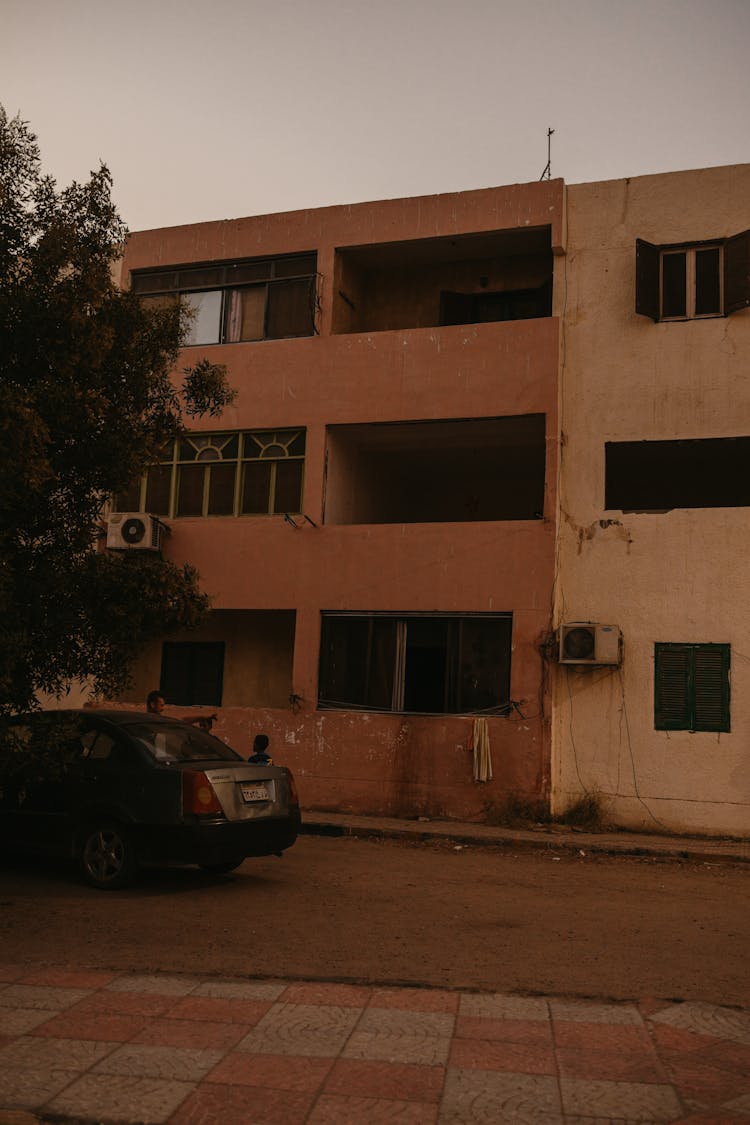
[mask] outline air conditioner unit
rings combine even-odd
[[[559,663],[571,665],[619,665],[621,660],[621,632],[618,626],[586,622],[572,622],[561,625],[559,631]]]
[[[107,523],[107,534],[106,545],[108,549],[119,550],[138,550],[159,551],[161,548],[164,526],[158,518],[149,514],[135,512],[115,513],[110,514]]]

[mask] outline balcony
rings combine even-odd
[[[333,334],[364,333],[537,318],[551,316],[553,264],[550,227],[541,227],[344,248],[336,251],[332,327]]]

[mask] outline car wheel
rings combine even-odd
[[[203,864],[199,865],[201,870],[207,873],[220,875],[228,873],[238,868],[244,861],[244,857],[222,863],[210,864]]]
[[[81,869],[84,878],[90,885],[102,889],[115,889],[125,886],[134,878],[137,866],[134,847],[126,830],[115,822],[104,821],[91,824],[84,831],[81,838],[82,843],[80,859]]]

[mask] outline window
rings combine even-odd
[[[305,445],[305,430],[290,430],[235,432],[215,434],[188,434],[167,447],[159,464],[149,469],[142,480],[116,499],[116,507],[122,511],[143,511],[168,517],[267,515],[301,512]]]
[[[683,320],[728,315],[750,305],[750,230],[729,238],[690,244],[657,246],[640,239],[636,243],[636,312],[650,317],[655,321]]]
[[[628,511],[663,511],[678,508],[750,506],[750,437],[605,443],[606,469],[605,508]]]
[[[222,701],[224,657],[224,644],[205,642],[164,642],[162,649],[162,661],[159,691],[170,704],[184,706],[200,705],[209,706],[220,706]]]
[[[190,346],[263,340],[314,335],[315,329],[316,276],[317,262],[316,253],[156,271],[135,271],[131,277],[131,289],[149,302],[162,305],[165,300],[179,298],[193,313],[186,345]]]
[[[512,615],[469,615],[415,614],[394,616],[386,614],[323,613],[322,622],[318,705],[323,708],[357,709],[417,713],[503,713],[509,708]]]
[[[443,291],[441,296],[439,325],[453,325],[495,322],[551,316],[552,290],[551,282],[539,287],[532,289],[501,291],[482,291],[467,293]]]
[[[730,731],[729,698],[730,645],[726,644],[696,644],[656,643],[655,648],[655,728],[659,730],[677,730],[726,732]]]

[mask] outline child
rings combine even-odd
[[[269,737],[262,733],[255,736],[253,744],[253,753],[248,760],[248,764],[263,765],[268,765],[273,764],[272,758],[268,755],[267,750],[269,743]]]

